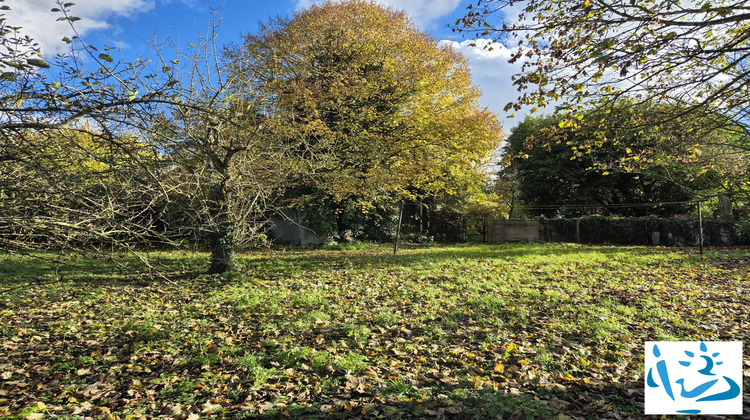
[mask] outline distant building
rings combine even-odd
[[[301,225],[301,222],[304,218],[304,212],[298,209],[286,208],[272,218],[272,222],[273,226],[272,231],[277,240],[287,242],[296,245],[303,245],[318,244],[323,243],[312,230]]]

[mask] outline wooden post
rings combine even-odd
[[[702,212],[701,201],[697,201],[698,213],[698,219],[699,241],[699,254],[703,255],[704,253],[704,240],[702,220]]]
[[[397,226],[396,237],[395,237],[393,253],[394,255],[396,254],[398,250],[398,246],[402,221],[404,202],[403,204],[403,200],[400,204],[399,209],[398,221]]]
[[[576,221],[576,239],[578,244],[582,243],[581,242],[580,237],[580,218],[577,218]]]

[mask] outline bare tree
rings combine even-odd
[[[180,239],[205,240],[211,251],[210,273],[218,273],[235,269],[234,249],[258,237],[267,223],[270,205],[282,171],[272,149],[264,146],[261,117],[256,114],[251,95],[240,96],[228,88],[233,81],[217,51],[215,20],[206,34],[184,50],[168,42],[154,46],[157,60],[115,60],[113,48],[96,49],[77,36],[62,40],[70,45],[70,52],[50,61],[42,58],[39,47],[0,16],[2,54],[0,71],[0,248],[10,250],[71,249],[100,251],[138,249],[156,244],[178,245]],[[61,19],[76,22],[68,3],[57,3]]]
[[[210,273],[219,273],[235,269],[235,250],[261,238],[267,228],[274,202],[284,184],[285,174],[283,152],[277,144],[268,141],[263,123],[266,118],[258,112],[257,97],[235,87],[248,82],[247,75],[233,72],[222,58],[216,43],[217,24],[214,19],[205,37],[201,37],[184,51],[173,44],[169,50],[176,51],[179,63],[175,68],[175,98],[158,118],[140,119],[138,127],[150,141],[164,151],[168,169],[167,175],[161,181],[171,193],[167,194],[182,204],[183,214],[181,219],[188,225],[195,227],[197,235],[206,239],[211,253]],[[161,63],[165,68],[171,66],[172,61],[160,54]]]
[[[135,205],[133,201],[141,185],[149,184],[158,179],[155,169],[160,152],[132,136],[127,123],[136,115],[151,111],[167,98],[170,82],[139,92],[145,63],[138,61],[131,63],[115,62],[110,47],[100,52],[77,37],[63,40],[71,45],[70,52],[49,60],[43,59],[39,46],[0,15],[0,63],[0,208],[0,247],[9,250],[76,247],[86,243],[95,249],[105,246],[134,249],[140,241],[153,240],[160,236],[147,216],[151,202],[141,202]],[[60,2],[61,19],[73,22],[77,20],[66,6]],[[94,65],[85,65],[83,56]]]

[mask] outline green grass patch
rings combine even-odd
[[[191,414],[227,417],[372,418],[553,418],[562,415],[596,418],[614,413],[622,417],[640,417],[643,388],[643,342],[649,340],[749,340],[750,257],[746,250],[711,251],[701,258],[693,250],[542,244],[436,246],[404,249],[396,256],[385,245],[357,244],[325,249],[268,250],[239,255],[241,271],[230,276],[200,276],[206,256],[194,253],[154,252],[163,276],[153,274],[132,257],[118,255],[117,264],[69,255],[3,256],[0,261],[0,418],[20,418],[37,413],[64,417],[125,418],[155,413],[185,419]]]

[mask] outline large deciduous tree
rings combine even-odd
[[[378,204],[414,199],[418,196],[458,193],[481,179],[478,167],[498,143],[501,129],[494,114],[478,106],[479,91],[472,84],[466,61],[460,54],[418,30],[404,14],[368,1],[352,0],[317,4],[288,18],[275,18],[261,25],[258,33],[245,36],[243,42],[228,49],[227,55],[248,83],[236,86],[238,93],[262,96],[259,111],[266,117],[267,131],[283,144],[303,177],[297,177],[298,191],[334,202],[356,202],[362,210],[370,210]]]

